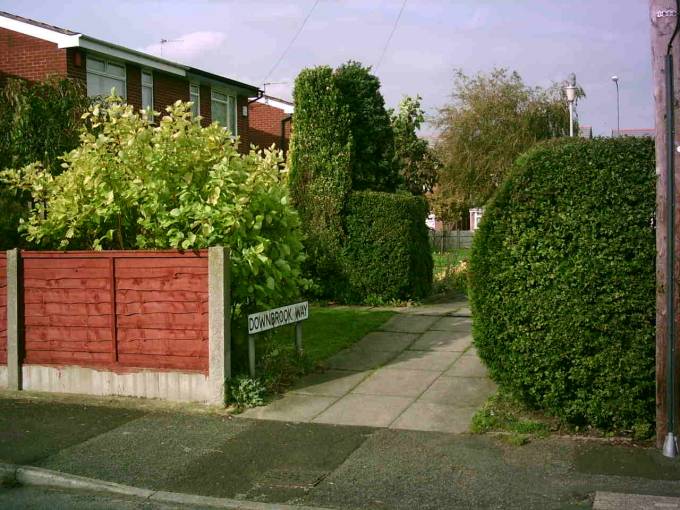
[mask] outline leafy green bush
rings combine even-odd
[[[423,198],[409,195],[364,191],[352,193],[349,198],[345,217],[347,241],[344,251],[345,271],[348,286],[345,298],[349,301],[360,301],[370,297],[379,297],[384,300],[411,298],[424,298],[431,291],[433,263],[425,220],[427,216],[427,205]]]
[[[474,316],[474,341],[493,378],[531,406],[545,409],[568,422],[615,429],[640,427],[654,420],[655,398],[655,233],[653,225],[655,206],[655,170],[653,141],[644,139],[620,138],[588,141],[573,139],[539,145],[519,158],[515,168],[487,208],[473,243],[471,259],[471,300]]]
[[[235,317],[240,317],[245,310],[279,305],[297,298],[305,283],[300,268],[303,258],[299,217],[289,204],[285,178],[279,167],[281,154],[272,152],[239,154],[229,133],[216,124],[201,129],[198,119],[192,118],[188,104],[177,102],[152,125],[145,113],[136,113],[117,98],[109,98],[104,106],[95,105],[87,115],[90,127],[81,133],[80,146],[65,156],[63,173],[55,177],[37,164],[3,173],[5,179],[32,193],[35,203],[25,227],[27,239],[39,247],[49,249],[169,248],[194,249],[223,245],[231,248],[232,295]]]

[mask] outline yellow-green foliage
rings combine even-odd
[[[152,124],[145,113],[139,114],[116,98],[109,98],[104,106],[94,106],[86,116],[90,127],[81,133],[79,146],[64,158],[64,172],[55,177],[37,164],[4,173],[4,179],[32,193],[35,205],[23,230],[28,240],[41,249],[162,249],[167,248],[194,249],[223,245],[231,249],[233,301],[237,312],[242,308],[264,308],[294,299],[306,282],[301,276],[300,268],[303,258],[299,216],[289,204],[285,175],[280,169],[281,155],[277,152],[240,154],[230,134],[216,124],[202,129],[197,118],[192,118],[188,104],[177,102]]]

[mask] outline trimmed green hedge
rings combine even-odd
[[[333,296],[333,289],[341,285],[339,281],[342,266],[342,262],[339,258],[344,241],[342,214],[347,196],[352,186],[351,161],[353,145],[349,112],[335,84],[333,70],[326,65],[310,69],[305,69],[298,76],[295,82],[294,97],[296,108],[289,157],[290,169],[289,188],[293,203],[300,215],[305,236],[305,250],[308,256],[305,265],[305,273],[314,278],[320,287],[319,291],[322,296]]]
[[[433,263],[425,221],[428,211],[424,198],[410,195],[363,191],[352,193],[348,200],[345,219],[347,240],[344,251],[345,272],[348,282],[347,301],[382,301],[394,299],[423,298],[431,291]]]
[[[653,423],[655,404],[655,235],[653,220],[655,209],[655,166],[653,141],[646,139],[620,138],[587,140],[572,139],[540,145],[519,158],[515,168],[489,205],[473,243],[471,258],[471,303],[474,315],[474,341],[493,378],[529,404],[545,410],[571,423],[618,430]]]

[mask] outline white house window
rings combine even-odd
[[[126,98],[126,70],[124,64],[95,57],[88,55],[86,60],[87,78],[87,94],[92,97],[97,96],[109,96],[112,89],[115,89],[115,93],[121,97]]]
[[[142,109],[145,109],[149,108],[153,111],[153,76],[152,72],[147,70],[143,70],[141,74],[142,88]]]
[[[217,121],[224,127],[228,129],[232,135],[237,135],[237,126],[236,97],[217,91],[211,91],[211,106],[212,120]]]
[[[198,84],[190,84],[190,100],[193,104],[192,105],[192,113],[194,117],[199,116],[200,114],[200,88]]]

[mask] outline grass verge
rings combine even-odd
[[[472,419],[471,432],[479,434],[494,432],[502,432],[505,441],[513,445],[518,446],[528,443],[532,438],[545,437],[554,431],[559,429],[559,424],[556,420],[548,418],[541,414],[530,410],[520,402],[504,391],[500,390],[495,395],[491,396],[483,406],[475,414]]]
[[[458,298],[467,294],[467,276],[468,266],[467,262],[470,250],[466,248],[462,248],[446,252],[433,252],[433,258],[434,262],[433,289],[432,295],[426,302],[443,302]]]
[[[266,400],[266,396],[279,393],[290,387],[296,379],[321,367],[324,361],[338,352],[352,345],[370,332],[375,330],[395,314],[391,311],[373,310],[362,307],[311,305],[309,319],[303,322],[303,355],[298,355],[294,344],[295,326],[280,327],[269,334],[258,335],[256,343],[256,365],[257,378],[253,379],[244,374],[236,376],[230,383],[230,401],[240,408],[261,405]]]
[[[628,430],[604,431],[590,427],[585,428],[563,423],[557,418],[547,415],[541,411],[531,409],[501,388],[496,394],[491,396],[472,418],[471,431],[478,434],[491,433],[500,433],[503,440],[512,445],[520,446],[529,442],[533,439],[545,437],[552,434],[558,434],[583,438],[633,442],[640,445],[649,445],[654,431],[648,427],[640,427]]]

